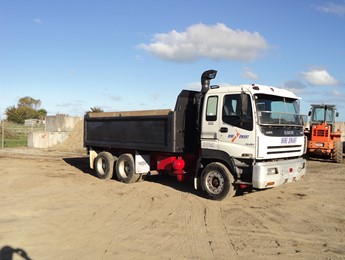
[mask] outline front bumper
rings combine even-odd
[[[285,160],[278,161],[262,162],[258,162],[253,166],[253,170],[252,181],[253,188],[262,189],[266,188],[275,187],[287,183],[299,180],[306,172],[306,160],[302,158]]]

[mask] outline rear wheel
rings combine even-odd
[[[221,200],[227,197],[231,197],[235,195],[236,191],[235,181],[234,178],[227,167],[221,163],[215,162],[217,163],[211,163],[204,168],[201,175],[201,187],[207,194],[211,199],[217,200]]]
[[[141,179],[141,174],[136,174],[135,171],[135,166],[134,159],[132,155],[133,154],[122,154],[118,159],[116,165],[116,173],[117,177],[121,182],[126,183],[132,183],[137,181]]]
[[[95,159],[94,166],[97,177],[101,179],[111,179],[113,175],[114,159],[114,157],[108,152],[100,152]]]
[[[336,163],[342,163],[343,157],[343,145],[342,141],[335,141],[334,146],[334,159]]]

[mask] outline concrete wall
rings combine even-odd
[[[47,116],[46,119],[46,131],[57,132],[69,132],[73,130],[76,125],[82,118],[80,117],[60,116]]]
[[[61,143],[65,141],[68,137],[70,132],[74,129],[76,125],[83,118],[79,117],[59,116],[46,116],[46,131],[38,131],[29,133],[28,138],[28,147],[37,148],[48,148]]]
[[[345,122],[336,122],[335,127],[335,128],[340,130],[342,133],[341,139],[343,143],[343,153],[345,153]]]
[[[38,132],[33,132],[29,133],[28,138],[28,147],[37,148],[48,148],[63,142],[68,138],[69,132],[62,132],[36,131]]]
[[[342,139],[341,139],[344,143],[345,141],[345,122],[336,122],[335,125],[335,129],[339,129],[342,133]]]

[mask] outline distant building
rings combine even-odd
[[[27,119],[24,121],[24,125],[26,126],[30,126],[34,127],[38,126],[43,125],[45,124],[45,120],[35,119]]]

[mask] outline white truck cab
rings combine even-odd
[[[218,86],[212,87],[206,92],[204,99],[204,108],[202,117],[201,136],[202,158],[212,158],[226,164],[235,174],[236,184],[250,184],[254,188],[260,189],[278,186],[285,183],[299,180],[306,173],[306,160],[302,157],[306,148],[306,142],[303,132],[303,123],[299,114],[299,98],[289,91],[268,86],[251,85],[230,86],[219,88]],[[202,186],[217,194],[217,188],[223,177],[214,173],[212,178],[202,177]]]

